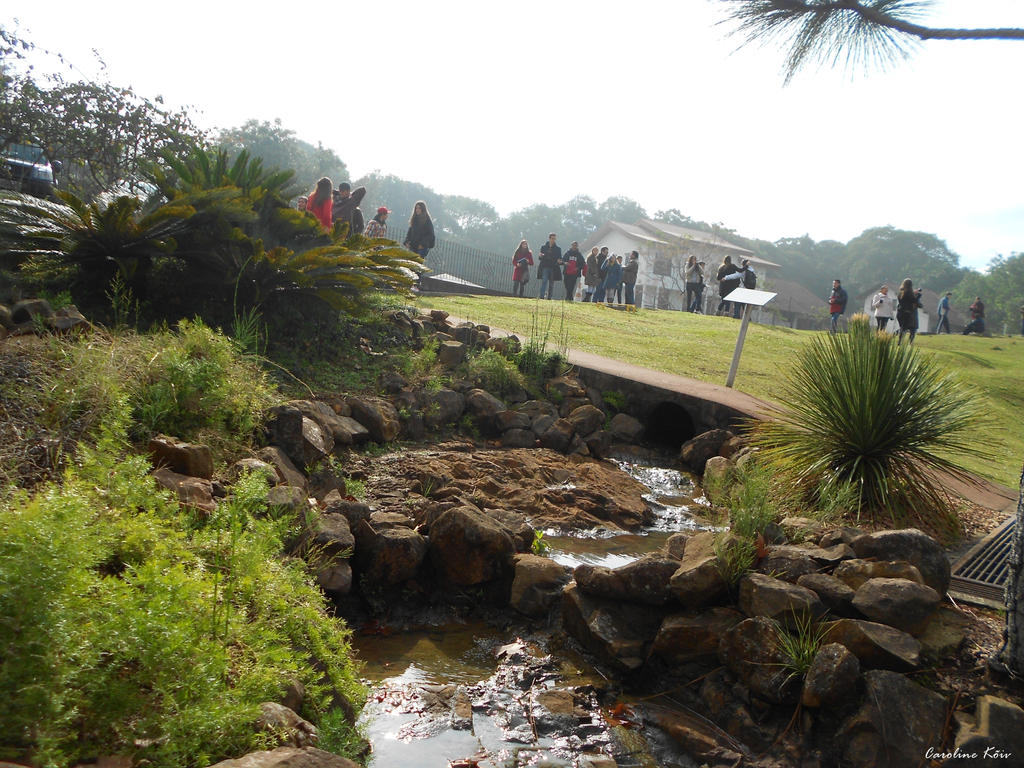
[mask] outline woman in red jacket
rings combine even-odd
[[[525,284],[530,280],[529,268],[534,262],[526,240],[522,240],[519,245],[512,258],[514,269],[512,277],[514,284],[513,296],[524,297]]]
[[[323,177],[317,183],[315,190],[307,199],[306,210],[314,215],[325,230],[330,231],[332,227],[332,210],[333,198],[332,194],[333,184],[329,178]]]

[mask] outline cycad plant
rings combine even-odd
[[[912,347],[899,345],[894,337],[873,331],[866,316],[851,318],[850,333],[818,337],[801,350],[784,383],[783,404],[772,419],[752,425],[752,440],[763,449],[763,458],[818,501],[852,490],[861,512],[881,523],[904,524],[913,519],[934,532],[949,536],[959,528],[942,491],[942,475],[970,479],[954,458],[959,453],[980,451],[977,430],[982,414],[976,398],[962,383]]]

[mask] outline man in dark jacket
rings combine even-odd
[[[364,219],[359,205],[366,193],[366,187],[359,187],[353,191],[349,182],[342,182],[334,195],[334,200],[332,208],[332,218],[334,222],[342,221],[349,224],[349,234],[361,234],[364,229]]]
[[[963,331],[963,335],[967,335],[973,332],[980,334],[985,332],[984,312],[985,308],[980,296],[970,305],[969,309],[971,320],[966,326]]]
[[[561,272],[558,265],[562,258],[562,252],[556,241],[556,234],[551,232],[547,243],[541,247],[541,254],[538,269],[540,280],[540,291],[539,298],[544,299],[551,299],[555,282],[561,280]]]
[[[625,294],[625,304],[635,306],[635,298],[634,291],[637,280],[639,264],[639,256],[638,251],[633,250],[629,256],[629,260],[623,271],[623,279]]]
[[[829,310],[831,318],[830,333],[835,334],[838,329],[838,322],[840,317],[845,311],[848,299],[847,292],[841,286],[841,281],[835,278],[829,300]]]

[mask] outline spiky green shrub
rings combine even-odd
[[[752,441],[763,449],[760,458],[816,500],[855,490],[859,513],[881,522],[901,525],[913,520],[942,535],[952,534],[958,525],[942,493],[941,473],[963,478],[967,473],[955,461],[956,454],[985,451],[977,431],[981,417],[979,400],[962,382],[911,346],[899,346],[893,336],[875,333],[865,317],[851,320],[849,333],[817,337],[801,350],[786,376],[781,405],[771,420],[752,424]]]

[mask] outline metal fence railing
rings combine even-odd
[[[423,276],[424,287],[438,288],[452,290],[460,287],[469,292],[510,295],[512,291],[512,269],[511,256],[504,256],[450,241],[438,239],[434,248],[429,251],[424,263],[431,271]]]

